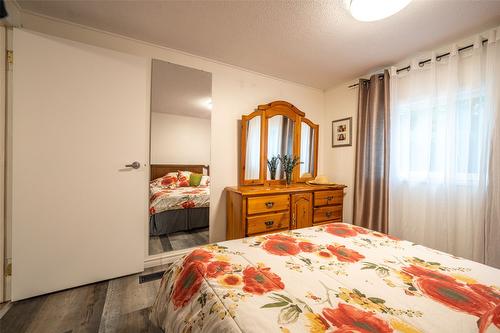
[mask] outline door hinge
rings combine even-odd
[[[13,56],[13,50],[7,50],[7,63],[9,64],[13,64],[14,59],[13,61],[14,54]]]
[[[11,276],[12,274],[12,263],[8,263],[6,266],[5,270],[5,274],[3,275],[7,276]]]

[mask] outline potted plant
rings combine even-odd
[[[270,173],[271,180],[275,180],[276,178],[276,173],[278,164],[280,161],[280,155],[278,154],[277,156],[273,156],[270,160],[268,158],[267,162]]]
[[[303,163],[301,162],[300,161],[300,157],[296,156],[297,157],[293,157],[290,155],[283,155],[280,160],[282,167],[283,170],[285,174],[286,184],[290,186],[291,182],[293,170],[297,165]]]

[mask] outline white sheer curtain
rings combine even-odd
[[[487,201],[485,235],[485,263],[495,267],[500,268],[500,28],[496,28],[496,32],[490,32],[489,41],[495,40],[497,42],[488,44],[487,58],[485,67],[486,77],[486,99],[485,104],[487,109],[492,110],[494,119],[492,127],[492,141],[490,153]]]
[[[488,169],[492,144],[492,127],[498,107],[498,97],[492,102],[490,91],[498,88],[499,75],[490,72],[494,61],[498,61],[498,43],[494,30],[488,36],[489,42],[483,46],[481,36],[477,36],[473,48],[459,53],[457,46],[453,46],[449,56],[437,60],[435,54],[431,55],[431,62],[420,67],[417,59],[412,62],[410,72],[400,73],[391,72],[391,130],[390,201],[389,232],[397,236],[460,256],[484,262],[485,258],[485,223],[488,198]]]

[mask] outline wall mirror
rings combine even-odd
[[[211,119],[212,77],[211,73],[159,60],[153,58],[151,68],[150,169],[148,239],[149,255],[159,255],[165,252],[183,250],[191,247],[204,245],[209,242],[210,181]]]
[[[318,131],[320,127],[305,117],[305,113],[301,111],[291,104],[284,101],[276,101],[268,104],[260,105],[252,114],[242,116],[240,185],[265,184],[283,184],[285,179],[284,171],[279,162],[273,176],[268,166],[268,162],[274,157],[287,155],[300,157],[301,164],[294,169],[292,182],[304,182],[315,177],[317,173]]]

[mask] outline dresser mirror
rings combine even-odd
[[[260,105],[252,114],[242,116],[241,147],[240,185],[281,184],[285,182],[285,173],[279,162],[276,163],[276,170],[273,175],[268,166],[268,161],[283,155],[293,156],[299,156],[301,163],[294,170],[292,177],[292,182],[304,182],[315,177],[317,173],[318,131],[320,126],[315,124],[305,117],[305,113],[301,111],[291,104],[283,101],[276,101],[268,104]]]
[[[257,115],[245,121],[246,135],[245,134],[246,147],[245,158],[246,164],[244,179],[249,180],[256,180],[260,179],[260,171],[261,163],[260,159],[261,151],[261,135],[262,115]]]
[[[301,122],[300,149],[301,153],[300,157],[301,157],[300,171],[299,174],[301,179],[307,179],[311,178],[315,174],[317,159],[317,137],[318,125],[316,125],[304,118]]]
[[[295,121],[284,115],[277,114],[267,119],[267,160],[269,161],[274,157],[289,155],[294,155],[294,139]],[[284,171],[279,162],[276,169],[275,175],[272,175],[268,167],[266,170],[267,180],[281,180],[285,179]]]

